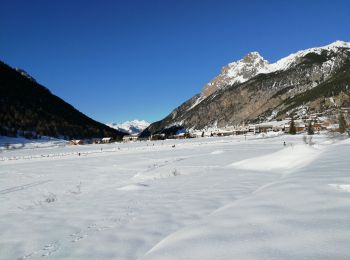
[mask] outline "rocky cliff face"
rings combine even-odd
[[[166,118],[150,125],[143,134],[148,134],[161,132],[165,129],[176,126],[192,129],[201,129],[213,126],[222,127],[251,122],[269,120],[283,117],[299,106],[305,105],[315,110],[320,111],[327,108],[326,99],[331,97],[338,101],[338,105],[346,105],[349,100],[350,47],[349,43],[337,41],[329,45],[300,51],[290,55],[271,65],[256,52],[252,52],[240,60],[229,64],[222,69],[220,74],[206,85],[201,92],[172,111]],[[315,102],[320,102],[319,106],[308,106]]]

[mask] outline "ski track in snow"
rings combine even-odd
[[[10,193],[27,189],[50,182],[50,180],[47,180],[43,181],[39,181],[23,185],[13,187],[2,190],[0,190],[0,195],[6,194]]]
[[[46,244],[40,249],[29,253],[22,257],[17,259],[28,259],[40,257],[46,257],[51,256],[55,254],[61,250],[64,250],[75,245],[73,243],[77,243],[86,238],[97,235],[100,231],[101,232],[108,230],[116,230],[120,227],[124,225],[129,224],[137,217],[136,210],[146,205],[141,205],[136,201],[130,201],[130,206],[128,206],[127,211],[124,215],[120,216],[111,217],[103,219],[97,223],[94,223],[87,226],[78,231],[68,235],[58,240],[52,241],[50,243]]]

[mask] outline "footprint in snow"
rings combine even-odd
[[[44,257],[52,255],[54,253],[60,249],[60,243],[57,241],[55,241],[51,243],[44,246],[44,248],[40,251],[42,251],[42,255],[40,256]]]
[[[71,242],[77,242],[86,237],[87,237],[87,234],[83,234],[82,232],[77,232],[75,233],[74,233],[70,235],[71,239]]]

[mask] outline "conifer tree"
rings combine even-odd
[[[295,125],[294,118],[292,118],[290,123],[289,130],[289,134],[295,135],[296,133],[296,129]]]
[[[314,131],[313,126],[311,120],[308,125],[308,130],[307,128],[308,132],[308,135],[313,135],[314,133]]]

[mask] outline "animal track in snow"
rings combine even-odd
[[[60,243],[57,241],[55,241],[51,243],[44,246],[45,247],[41,249],[41,256],[45,257],[48,256],[52,255],[53,254],[60,249]]]

